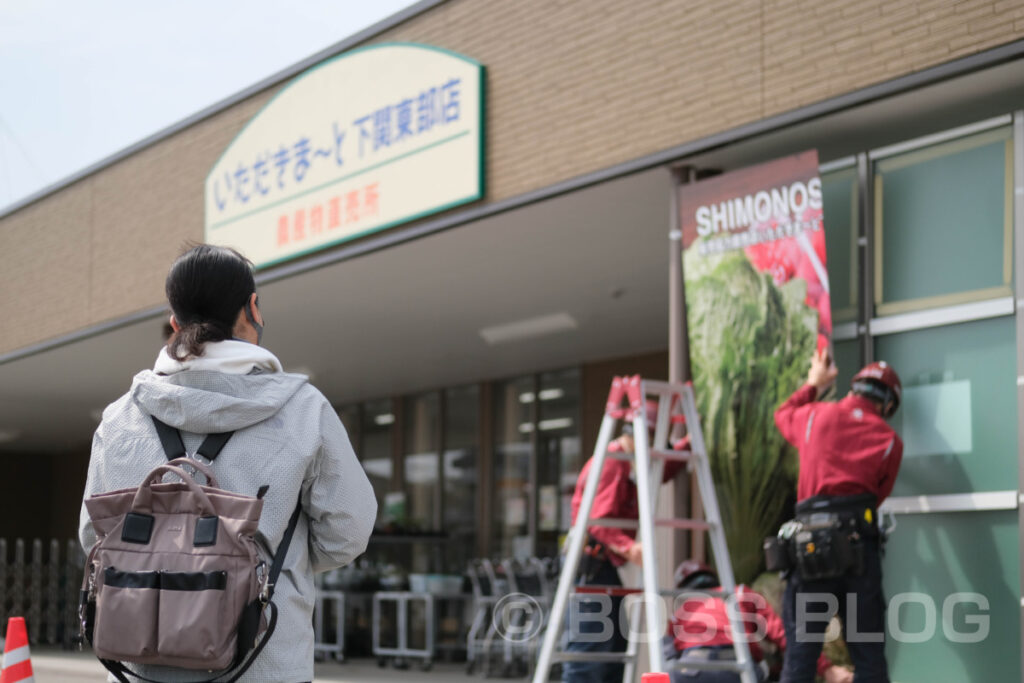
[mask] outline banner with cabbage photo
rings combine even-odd
[[[795,491],[797,456],[775,429],[773,415],[775,408],[803,383],[814,349],[831,347],[832,323],[826,262],[822,191],[816,151],[812,150],[679,187],[688,340],[695,392],[737,581],[752,581],[760,570],[762,538],[774,534]]]

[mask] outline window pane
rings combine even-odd
[[[475,385],[445,390],[444,460],[444,494],[443,527],[449,538],[449,547],[446,571],[461,573],[465,568],[470,558],[476,556],[479,431],[479,388]]]
[[[857,319],[857,268],[858,250],[856,245],[857,233],[856,168],[851,168],[821,175],[824,211],[826,242],[826,264],[829,276],[830,296],[834,322],[844,322]]]
[[[875,168],[876,238],[876,301],[882,314],[1010,294],[1011,273],[1011,219],[1012,193],[1010,128],[1004,128],[922,149],[877,162]],[[904,305],[885,306],[896,302]]]
[[[439,492],[439,462],[438,458],[439,438],[439,395],[435,391],[427,394],[404,399],[403,408],[403,461],[404,489],[407,495],[406,508],[408,528],[416,530],[436,530],[435,509]]]
[[[532,423],[533,377],[524,377],[496,384],[494,397],[495,461],[494,465],[493,530],[494,542],[491,553],[496,556],[529,555],[532,551],[529,534],[530,475]]]
[[[893,681],[1021,681],[1020,661],[1019,548],[1017,510],[900,515],[883,560],[885,596],[903,596],[904,603],[890,618],[904,633],[913,634],[922,642],[912,642],[887,634],[886,653]],[[968,636],[978,632],[981,615],[988,615],[988,636],[976,642],[958,642],[949,634]],[[935,631],[926,628],[924,601],[935,602]],[[989,605],[984,609],[968,602],[974,592],[986,596]],[[948,603],[948,617],[942,612]],[[890,602],[890,612],[896,605]]]
[[[578,368],[541,374],[538,407],[538,537],[536,553],[541,556],[555,556],[558,551],[558,536],[569,529],[571,523],[569,506],[577,475],[582,466],[579,426],[580,400],[580,374]]]
[[[338,415],[354,447],[358,452],[358,444],[359,410],[357,404],[336,409]]]
[[[1013,316],[878,337],[875,341],[875,358],[889,362],[900,375],[904,388],[903,403],[891,422],[905,443],[904,459],[893,492],[895,496],[923,495],[1016,489],[1018,476],[1017,453],[1015,326]]]
[[[361,425],[361,448],[362,452],[358,454],[376,495],[378,504],[378,520],[385,520],[388,516],[385,507],[385,496],[391,489],[392,469],[392,431],[394,420],[390,400],[385,399],[366,403],[363,410],[363,419]]]
[[[835,395],[837,399],[845,396],[849,389],[852,377],[862,366],[860,359],[859,340],[853,340],[834,342],[834,361],[838,368]]]

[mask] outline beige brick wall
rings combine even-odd
[[[487,142],[488,201],[512,196],[1024,37],[1024,0],[835,1],[797,2],[790,0],[452,0],[389,31],[376,40],[407,40],[442,46],[481,60],[488,67]],[[207,171],[241,127],[272,94],[274,87],[0,221],[0,354],[160,303],[166,268],[185,240],[202,238],[202,192]]]

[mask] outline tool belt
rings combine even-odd
[[[860,576],[864,571],[864,541],[878,537],[876,498],[872,493],[852,496],[817,496],[798,503],[795,509],[795,518],[782,526],[776,536],[765,539],[764,547],[768,571],[781,571],[796,570],[802,580],[820,580],[836,578],[850,574]]]
[[[591,583],[598,573],[609,560],[609,551],[605,545],[589,535],[580,560],[578,575],[583,578],[585,583]]]

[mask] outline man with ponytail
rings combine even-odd
[[[85,496],[138,486],[149,472],[167,460],[157,423],[178,431],[187,455],[211,466],[223,488],[250,496],[262,495],[264,503],[257,536],[264,560],[271,558],[282,541],[298,500],[300,515],[275,588],[274,602],[280,607],[276,633],[240,680],[247,683],[299,683],[313,679],[313,644],[312,615],[315,596],[313,574],[349,564],[364,551],[376,517],[377,500],[338,417],[328,401],[303,375],[285,373],[277,356],[260,346],[264,322],[250,262],[233,249],[199,244],[175,260],[165,281],[172,332],[151,370],[138,372],[126,394],[106,408],[93,440]],[[210,674],[171,668],[140,667],[137,674],[160,681],[205,681]],[[195,453],[207,434],[232,433],[214,460]],[[88,514],[83,505],[79,538],[87,551],[97,540]]]

